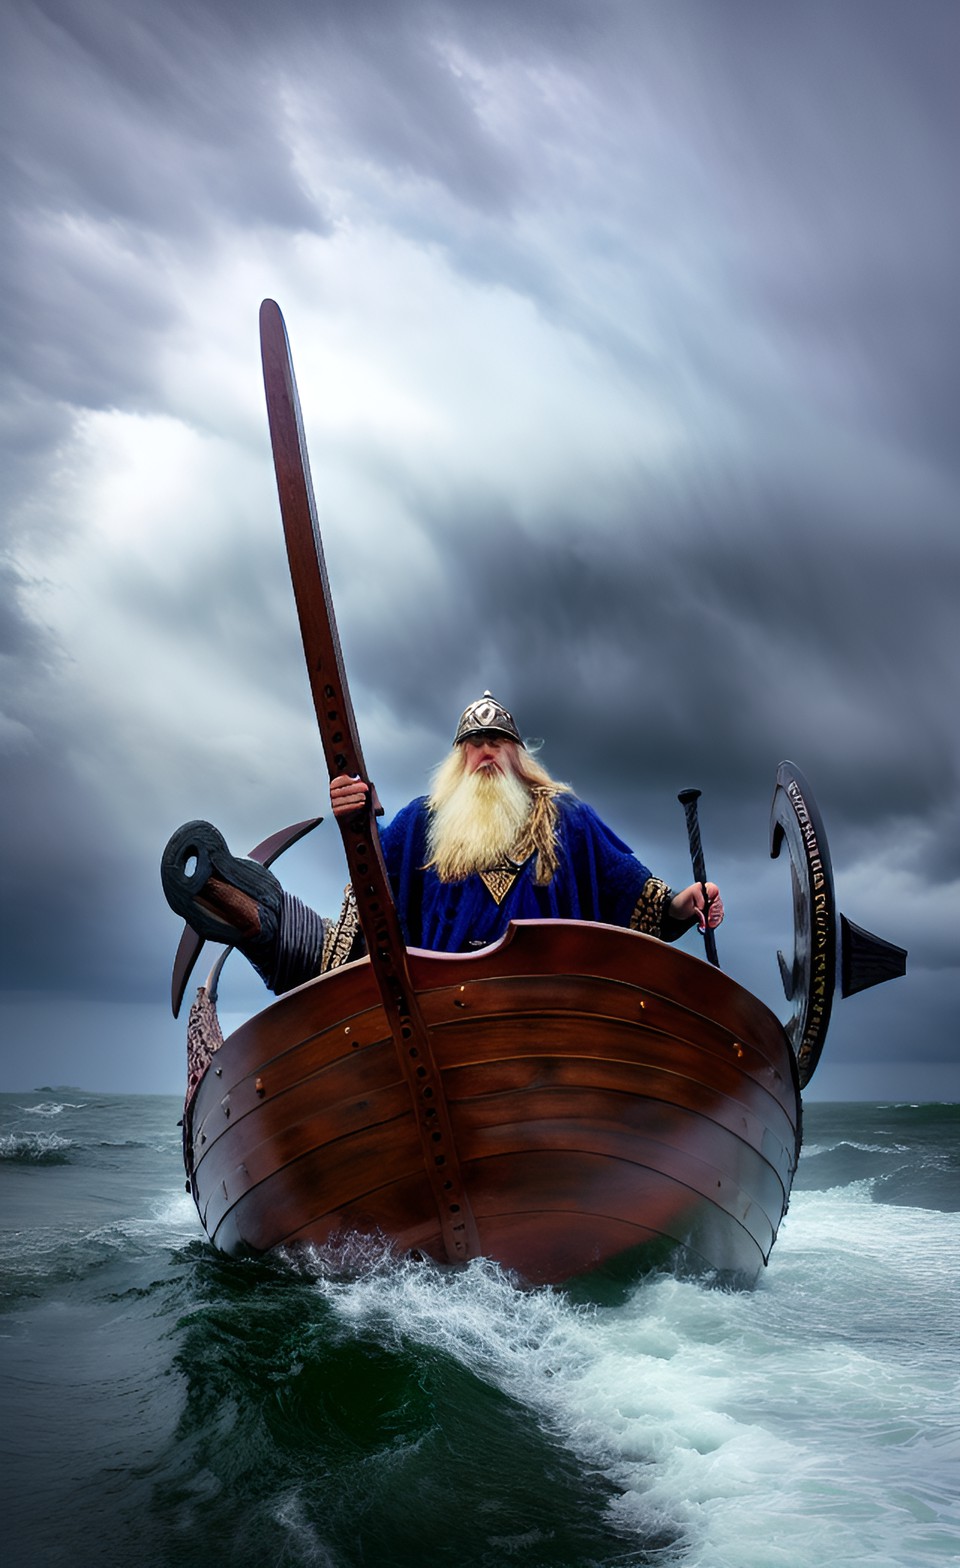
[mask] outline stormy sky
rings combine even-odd
[[[775,952],[793,945],[789,868],[768,856],[769,803],[778,762],[788,756],[808,775],[830,834],[839,905],[854,921],[910,949],[908,977],[840,1003],[812,1092],[822,1097],[960,1098],[956,1021],[960,882],[956,650],[960,588],[960,97],[960,14],[953,0],[781,4],[728,0],[6,0],[0,24],[2,147],[2,654],[4,1058],[0,1086],[177,1091],[183,1082],[182,1027],[168,1015],[169,971],[180,928],[161,898],[157,866],[166,837],[186,818],[210,817],[240,853],[282,825],[325,810],[325,783],[285,563],[263,401],[256,325],[262,297],[280,302],[293,346],[330,573],[366,760],[389,814],[422,789],[466,702],[491,687],[544,756],[675,887],[690,880],[679,788],[698,786],[708,867],[726,894],[720,962],[786,1018]],[[331,819],[277,865],[291,889],[332,913],[345,875]],[[222,983],[226,1022],[260,1005],[260,985],[234,957]]]

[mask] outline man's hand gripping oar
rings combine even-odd
[[[713,927],[719,924],[723,917],[723,908],[717,885],[707,881],[696,803],[701,794],[700,790],[691,788],[680,791],[677,798],[684,807],[695,885],[687,890],[692,906],[687,913],[697,916],[699,928],[704,937],[705,953],[709,962],[719,968],[716,942]],[[700,900],[696,897],[699,888]]]

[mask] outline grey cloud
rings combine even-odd
[[[169,261],[176,253],[200,269],[214,226],[228,216],[243,225],[325,230],[328,222],[301,188],[277,112],[277,84],[257,59],[245,57],[222,32],[211,38],[204,8],[125,8],[100,3],[80,8],[52,3],[5,11],[4,136],[3,198],[8,212],[2,313],[7,365],[20,378],[20,396],[40,395],[90,408],[131,400],[156,407],[157,390],[152,381],[154,349],[179,307],[170,292]]]
[[[521,195],[511,149],[500,146],[483,128],[470,84],[454,75],[435,47],[408,27],[359,29],[352,37],[336,79],[325,82],[326,94],[334,98],[341,133],[386,171],[400,171],[445,187],[457,201],[502,217]]]
[[[220,4],[118,7],[106,0],[78,8],[51,0],[6,12],[3,193],[9,224],[0,325],[9,346],[8,364],[24,385],[48,397],[98,408],[129,397],[139,406],[156,406],[158,391],[150,382],[155,346],[179,309],[167,275],[171,253],[202,270],[206,246],[218,223],[278,229],[278,244],[289,245],[296,230],[330,233],[330,217],[307,192],[294,161],[284,97],[294,97],[308,123],[316,104],[324,108],[316,132],[322,148],[444,185],[462,201],[495,211],[516,197],[512,155],[483,130],[468,84],[459,84],[413,12],[332,5],[244,9]]]
[[[591,148],[592,158],[552,162],[531,121],[530,142],[517,156],[536,164],[535,190],[557,195],[562,181],[581,216],[583,248],[610,251],[669,321],[690,370],[754,411],[768,391],[756,364],[776,348],[809,396],[843,418],[872,422],[954,468],[957,444],[956,274],[960,256],[960,206],[950,148],[960,139],[960,113],[949,64],[957,48],[956,8],[934,1],[918,26],[897,4],[786,7],[610,7],[571,57],[561,32],[549,36],[580,84],[592,87],[592,119],[568,144]],[[475,244],[459,256],[465,269],[483,268],[491,254],[517,285],[628,363],[632,350],[628,316],[611,329],[606,294],[590,303],[574,298],[548,263]],[[650,235],[671,259],[701,243],[705,268],[714,267],[727,320],[699,322],[696,290],[685,296],[678,268],[650,272]]]
[[[734,9],[749,28],[753,47],[744,49],[729,8],[699,11],[699,45],[715,67],[707,86],[717,111],[715,174],[744,241],[738,261],[754,307],[796,347],[826,405],[858,406],[861,416],[955,465],[957,446],[958,373],[952,348],[958,324],[955,278],[960,250],[960,204],[948,149],[960,138],[960,113],[950,65],[958,44],[956,8],[937,0],[915,19],[894,3]]]
[[[864,529],[854,502],[824,512],[819,480],[808,491],[777,488],[749,473],[717,472],[707,517],[699,495],[652,495],[645,484],[642,510],[625,495],[619,522],[592,534],[585,519],[540,517],[536,531],[520,526],[501,505],[485,509],[462,494],[440,515],[426,498],[413,506],[442,554],[448,593],[441,603],[418,601],[415,630],[401,606],[387,622],[365,622],[356,635],[358,675],[383,690],[399,711],[418,711],[444,735],[457,699],[502,669],[511,687],[504,695],[540,735],[577,734],[596,771],[625,772],[663,788],[663,772],[708,767],[715,785],[734,798],[752,772],[801,747],[828,787],[847,788],[850,817],[876,825],[908,812],[921,819],[957,788],[958,756],[952,729],[943,723],[945,662],[949,657],[960,549],[940,532],[897,517]],[[437,669],[448,673],[451,690],[438,690]]]
[[[151,359],[161,334],[173,321],[173,306],[140,258],[136,264],[123,255],[81,259],[68,231],[42,241],[43,267],[38,271],[36,238],[27,225],[14,228],[7,260],[9,280],[0,314],[0,324],[11,339],[10,365],[18,377],[14,406],[23,406],[39,395],[67,404],[89,408],[114,407],[121,397],[137,406],[156,402]]]
[[[144,949],[137,939],[144,901],[128,904],[125,891],[132,883],[128,845],[119,845],[111,829],[109,801],[105,792],[100,798],[78,778],[61,746],[63,735],[39,735],[28,754],[6,759],[4,793],[9,836],[5,857],[5,890],[4,985],[12,990],[86,991],[108,996],[115,986],[143,988]],[[119,923],[104,913],[116,907],[121,899],[128,915]]]
[[[747,905],[777,761],[790,754],[810,775],[843,864],[894,859],[939,901],[960,867],[955,710],[957,308],[956,7],[926,0],[922,15],[893,4],[785,6],[355,3],[50,4],[6,9],[6,285],[1,292],[10,500],[37,494],[18,521],[36,533],[70,526],[47,499],[43,480],[76,408],[167,409],[156,360],[181,314],[168,263],[201,270],[216,247],[267,230],[285,248],[301,230],[330,234],[342,181],[352,221],[370,221],[444,253],[465,277],[514,294],[621,375],[625,398],[656,395],[688,440],[662,480],[637,467],[599,519],[510,503],[508,474],[492,474],[488,493],[382,466],[439,559],[439,593],[402,578],[365,600],[353,574],[378,567],[357,539],[330,561],[368,760],[389,811],[422,784],[463,703],[489,683],[547,743],[546,759],[672,876],[684,835],[675,789],[700,784],[713,842]],[[211,814],[241,846],[313,806],[318,785],[222,767],[196,734],[223,695],[248,694],[251,732],[273,705],[309,730],[309,702],[281,554],[267,523],[263,544],[219,556],[203,544],[162,580],[118,565],[114,587],[150,634],[196,667],[197,707],[185,702],[183,736],[124,766],[125,734],[98,736],[98,693],[34,703],[61,654],[52,635],[24,614],[9,573],[2,636],[19,718],[33,738],[10,759],[7,859],[17,916],[7,957],[15,986],[144,996],[162,992],[176,931],[155,884],[158,849],[181,815]],[[505,132],[487,118],[483,82],[451,70],[450,45],[487,69],[512,71],[518,126]],[[292,162],[289,105],[319,153],[309,194]],[[920,969],[951,968],[950,947],[917,922]],[[117,679],[144,679],[144,730],[150,727],[150,670],[119,658]],[[406,720],[404,736],[388,751],[375,725],[383,710]],[[115,821],[118,799],[142,796],[140,824]],[[872,908],[850,908],[853,918],[901,939]],[[381,454],[356,449],[350,458],[370,472]]]
[[[14,532],[14,519],[23,500],[43,486],[49,473],[51,454],[68,434],[72,424],[72,412],[61,404],[49,401],[14,374],[0,373],[0,450],[4,454],[0,466],[0,514],[5,539],[12,539]],[[4,305],[0,302],[0,330],[9,331],[11,364],[22,356],[18,320],[5,313]]]
[[[0,563],[0,656],[13,664],[36,656],[45,647],[45,641],[34,621],[22,608],[20,598],[23,586],[23,576],[9,563]]]
[[[106,0],[80,8],[53,2],[29,6],[9,21],[8,49],[21,68],[10,80],[8,145],[14,201],[58,212],[83,211],[111,222],[129,223],[168,234],[204,232],[216,215],[241,210],[253,221],[307,227],[318,219],[291,168],[288,149],[277,133],[276,86],[263,59],[239,48],[237,38],[206,7],[117,7]]]

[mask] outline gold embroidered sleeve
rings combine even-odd
[[[340,914],[336,922],[331,921],[326,923],[321,969],[320,973],[325,973],[342,965],[348,961],[359,927],[358,909],[352,885],[347,884]]]
[[[224,1042],[215,1003],[211,998],[205,986],[200,986],[190,1010],[187,1029],[187,1061],[188,1073],[186,1101],[188,1107],[200,1080],[214,1055]]]
[[[668,885],[657,878],[650,876],[644,884],[630,920],[630,929],[659,938],[663,938],[666,911],[672,896],[672,892]]]

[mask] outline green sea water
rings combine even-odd
[[[931,1568],[960,1559],[960,1351],[960,1106],[808,1105],[804,1151],[791,1205],[766,1273],[751,1293],[659,1273],[605,1303],[586,1305],[561,1290],[527,1290],[482,1261],[459,1271],[395,1260],[364,1247],[339,1258],[234,1262],[216,1255],[205,1239],[183,1182],[177,1100],[50,1090],[0,1097],[0,1204],[3,1562],[10,1568],[69,1565],[379,1568],[542,1568],[656,1564],[690,1568]]]

